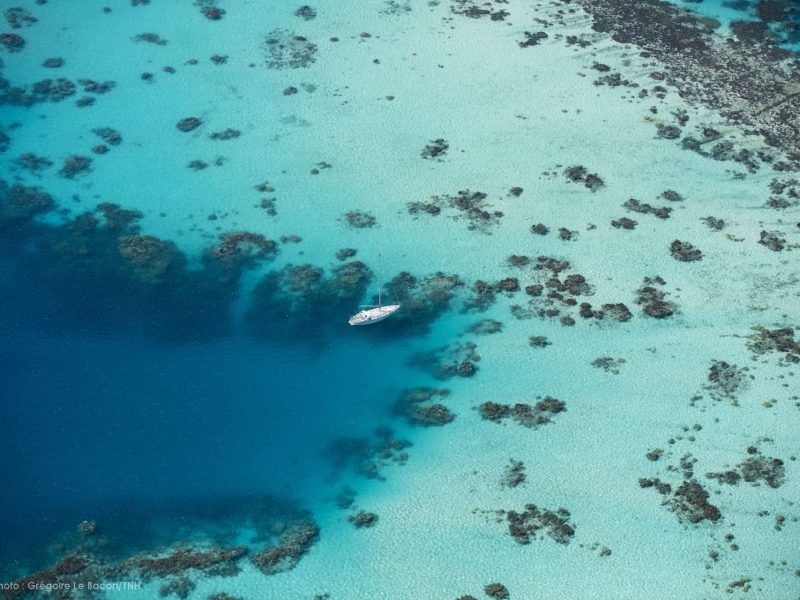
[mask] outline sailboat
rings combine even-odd
[[[350,317],[349,324],[353,326],[371,325],[387,318],[400,308],[400,304],[382,305],[382,297],[381,293],[382,289],[380,255],[378,255],[378,304],[373,306],[365,306],[363,310]]]

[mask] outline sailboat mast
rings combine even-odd
[[[382,283],[381,272],[381,256],[382,255],[378,254],[378,285],[379,309],[381,306],[382,301],[381,296]]]

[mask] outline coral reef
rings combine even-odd
[[[375,440],[368,438],[341,438],[330,444],[325,454],[336,469],[340,470],[348,468],[358,475],[370,479],[385,480],[380,469],[393,464],[401,466],[408,461],[407,449],[412,446],[411,442],[396,438],[393,431],[386,427],[382,427],[375,431]]]
[[[302,558],[319,539],[319,528],[315,522],[309,520],[301,521],[290,524],[280,537],[278,543],[252,555],[249,560],[263,573],[269,575],[289,571],[295,568]]]
[[[31,26],[38,22],[38,19],[30,13],[27,9],[20,7],[14,7],[4,10],[4,16],[9,25],[13,29],[18,29]]]
[[[440,162],[446,155],[449,148],[447,141],[441,138],[437,138],[425,146],[421,153],[422,159],[434,159]]]
[[[655,207],[647,203],[642,203],[638,200],[634,198],[629,198],[622,206],[630,211],[642,214],[652,214],[661,219],[667,219],[672,211],[672,207]]]
[[[546,509],[542,509],[531,503],[525,505],[524,510],[520,512],[511,510],[506,512],[509,533],[517,543],[525,545],[534,540],[540,539],[545,534],[560,544],[567,544],[576,532],[574,526],[570,521],[570,512],[563,508],[553,511]]]
[[[4,180],[0,179],[0,229],[9,224],[31,221],[35,216],[47,213],[55,208],[55,203],[52,197],[41,188],[25,186],[19,183],[9,184]]]
[[[202,124],[202,120],[197,117],[187,117],[178,121],[176,124],[177,129],[182,132],[188,132],[192,131],[197,128]]]
[[[62,167],[59,171],[59,175],[66,178],[73,179],[80,175],[86,174],[91,168],[92,162],[91,158],[79,155],[71,155],[65,159]]]
[[[684,262],[700,261],[704,256],[700,250],[690,243],[677,240],[674,240],[670,246],[670,250],[671,256],[677,260]]]
[[[226,13],[225,10],[216,6],[218,0],[195,0],[194,5],[199,8],[202,15],[207,19],[211,21],[218,21],[222,19]]]
[[[179,269],[184,266],[184,258],[173,242],[164,241],[150,235],[123,235],[118,238],[117,247],[119,254],[135,279],[154,286],[165,282],[177,264]]]
[[[614,228],[631,230],[635,228],[638,224],[638,222],[627,217],[623,217],[611,221],[611,224]]]
[[[456,376],[461,377],[472,377],[479,370],[476,363],[480,361],[480,356],[477,352],[477,344],[470,342],[465,342],[437,348],[433,350],[415,353],[409,360],[409,364],[422,369],[437,379],[446,380]]]
[[[228,128],[221,131],[211,133],[209,136],[210,139],[224,141],[239,138],[242,132],[236,129]]]
[[[777,231],[771,231],[761,230],[760,235],[759,244],[764,246],[773,251],[780,251],[785,249],[786,245],[786,240],[781,232]]]
[[[799,67],[788,65],[784,59],[792,57],[789,52],[778,48],[759,36],[748,36],[746,27],[734,23],[735,37],[713,36],[711,27],[698,16],[668,3],[655,0],[576,0],[578,4],[593,18],[593,30],[610,35],[617,42],[639,46],[664,65],[669,73],[671,84],[685,100],[702,102],[707,107],[718,110],[734,124],[746,125],[760,133],[769,144],[791,152],[797,152],[797,141],[800,137],[800,125],[792,116],[800,112],[800,96],[785,91],[784,83],[797,75]],[[761,25],[756,30],[762,33]]]
[[[236,563],[248,553],[248,549],[243,546],[228,548],[213,547],[205,550],[191,548],[177,550],[165,556],[154,557],[145,555],[135,556],[125,560],[119,567],[120,572],[127,574],[134,572],[146,580],[153,577],[161,578],[172,575],[180,575],[190,570],[194,570],[209,575],[217,576],[222,575],[235,575],[241,570]]]
[[[419,387],[404,390],[395,405],[395,413],[404,416],[411,425],[422,426],[441,426],[453,421],[456,417],[447,407],[440,403],[431,403],[435,398],[446,398],[449,394],[449,390],[445,388],[437,388]]]
[[[499,423],[506,419],[511,418],[519,424],[525,427],[535,429],[542,425],[551,423],[553,416],[566,410],[565,403],[549,396],[548,396],[532,405],[521,403],[510,405],[497,403],[490,401],[485,402],[478,407],[482,419]]]
[[[708,502],[709,494],[696,480],[689,480],[683,482],[675,491],[672,498],[666,503],[680,518],[685,519],[692,523],[697,523],[703,520],[716,521],[722,517],[718,507]]]
[[[492,583],[485,586],[484,589],[485,594],[489,597],[498,600],[508,600],[510,596],[508,589],[504,585],[500,583]]]
[[[135,42],[144,42],[149,43],[160,46],[164,46],[168,44],[168,40],[161,38],[158,34],[150,32],[138,34],[133,38]]]
[[[470,333],[477,335],[489,335],[499,333],[503,331],[503,325],[501,322],[494,319],[483,319],[472,324],[467,330]]]
[[[605,183],[600,176],[594,173],[589,173],[587,168],[579,165],[569,167],[564,170],[564,175],[569,183],[581,183],[587,188],[594,192],[604,187]]]
[[[747,381],[747,368],[741,368],[734,364],[730,364],[724,361],[718,361],[714,360],[711,364],[708,375],[708,388],[711,392],[713,398],[718,399],[724,397],[733,398],[737,392],[745,386]]]
[[[316,10],[312,7],[308,5],[303,5],[294,12],[295,16],[302,18],[307,21],[312,20],[316,18],[317,14]]]
[[[452,13],[470,18],[477,19],[487,17],[492,21],[503,21],[511,14],[503,9],[496,8],[493,4],[506,4],[506,0],[490,0],[481,2],[480,0],[452,0],[450,7]]]
[[[515,488],[524,483],[526,479],[526,472],[524,463],[521,461],[509,459],[509,463],[504,469],[501,481],[501,487]]]
[[[25,41],[23,37],[15,33],[0,33],[0,44],[7,49],[10,53],[19,52],[25,47]]]
[[[674,304],[666,299],[668,293],[660,289],[667,284],[660,276],[653,277],[644,277],[643,286],[636,291],[637,296],[635,302],[643,307],[643,311],[647,316],[660,319],[672,316],[678,308]]]
[[[454,212],[452,219],[457,220],[462,218],[468,220],[468,229],[488,234],[492,225],[498,224],[503,215],[502,211],[495,210],[486,202],[487,194],[482,192],[473,192],[467,189],[458,191],[455,195],[432,196],[430,203],[416,202],[408,202],[407,207],[409,214],[414,215],[424,214],[439,215],[445,208]]]
[[[308,67],[316,61],[317,45],[311,42],[303,36],[281,29],[275,29],[267,35],[264,45],[265,57],[265,63],[268,69],[295,69]]]
[[[613,357],[603,356],[592,361],[591,365],[596,368],[601,369],[606,372],[611,373],[615,375],[619,374],[619,370],[627,361],[623,358],[614,359]]]
[[[367,212],[357,211],[350,211],[344,215],[346,223],[351,227],[357,229],[371,228],[377,225],[377,220],[375,216]]]
[[[706,477],[726,484],[735,485],[742,481],[758,486],[762,481],[772,488],[778,488],[783,484],[785,477],[784,461],[777,458],[763,456],[755,446],[747,448],[748,457],[734,468],[721,472],[712,472],[706,473]]]
[[[795,341],[794,329],[790,327],[779,328],[772,330],[762,327],[754,327],[754,333],[749,336],[749,340],[747,344],[748,349],[758,355],[768,354],[774,352],[781,355],[781,360],[790,363],[800,363],[800,341]]]
[[[220,243],[211,250],[210,255],[219,262],[228,265],[241,267],[252,266],[258,261],[272,259],[278,254],[278,246],[274,241],[266,238],[262,235],[241,231],[235,231],[219,235]]]
[[[530,336],[528,341],[528,345],[532,347],[541,348],[547,347],[547,346],[553,344],[544,336]]]
[[[677,515],[679,520],[695,524],[705,520],[715,522],[721,519],[722,515],[718,507],[708,502],[709,494],[700,483],[691,477],[682,482],[674,492],[671,485],[657,478],[653,479],[643,478],[638,481],[641,488],[654,488],[665,497],[662,504]]]
[[[539,44],[543,40],[548,39],[548,34],[543,31],[534,32],[526,31],[522,34],[524,35],[524,39],[518,42],[519,48],[525,48],[535,46]]]
[[[359,261],[349,261],[336,266],[327,273],[322,269],[309,264],[299,265],[287,265],[280,270],[267,272],[256,285],[252,293],[252,302],[246,317],[251,331],[259,337],[270,339],[281,339],[294,343],[315,341],[329,334],[329,329],[340,323],[342,316],[351,312],[361,301],[372,278],[372,273],[365,264]],[[328,323],[328,329],[321,327],[320,323]]]
[[[457,291],[465,285],[457,275],[450,275],[440,272],[423,277],[417,277],[407,272],[402,272],[384,284],[383,298],[402,305],[401,309],[382,325],[381,330],[375,332],[375,335],[387,335],[396,336],[399,330],[419,335],[427,334],[432,324],[449,309]],[[372,303],[376,301],[378,297],[372,297]]]
[[[354,515],[348,516],[348,520],[356,529],[366,528],[370,528],[376,525],[378,521],[378,515],[374,513],[362,510]]]
[[[354,257],[357,253],[356,249],[350,248],[344,248],[337,251],[335,257],[336,255],[337,260],[341,261],[345,261],[349,259]]]

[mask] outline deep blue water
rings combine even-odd
[[[193,512],[207,515],[223,497],[225,507],[266,493],[304,503],[333,493],[334,469],[325,449],[336,439],[370,436],[376,427],[390,423],[391,407],[405,378],[402,345],[347,336],[319,348],[296,342],[257,340],[242,330],[204,341],[162,341],[136,329],[137,314],[126,323],[87,327],[87,315],[62,299],[52,285],[32,277],[30,261],[21,262],[19,250],[8,244],[1,259],[0,324],[0,456],[0,530],[4,550],[17,560],[88,518],[98,521],[107,533],[120,535],[123,544],[150,546],[172,539],[142,539],[147,522],[174,512],[177,519],[191,520]],[[381,377],[366,377],[353,367],[369,360]],[[309,318],[309,339],[328,334],[315,330]],[[345,318],[341,320],[341,334],[349,334]],[[88,299],[93,291],[82,288]]]

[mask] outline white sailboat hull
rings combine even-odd
[[[348,322],[352,326],[357,326],[370,325],[376,323],[385,319],[392,315],[396,310],[400,308],[399,304],[374,307],[366,310],[363,310],[351,317]]]

